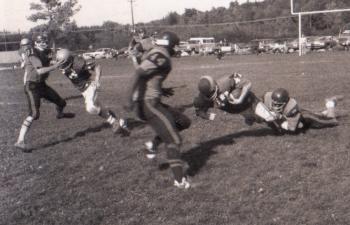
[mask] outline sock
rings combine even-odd
[[[20,132],[18,139],[17,143],[18,142],[24,142],[25,136],[27,132],[28,132],[31,125],[33,121],[33,117],[29,116],[24,120],[24,122],[22,124]]]
[[[108,110],[102,108],[99,114],[99,116],[105,119],[106,119],[107,122],[112,125],[116,120],[115,114],[112,111]]]
[[[174,177],[175,180],[180,183],[182,182],[183,174],[183,170],[182,166],[171,166],[171,169],[173,173]]]

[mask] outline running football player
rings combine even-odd
[[[271,92],[265,92],[263,99],[264,103],[274,116],[275,118],[274,123],[269,125],[273,128],[283,133],[297,133],[305,130],[311,128],[317,129],[336,126],[339,124],[336,118],[335,109],[338,100],[341,100],[342,96],[336,96],[326,99],[326,104],[325,102],[326,109],[320,113],[316,113],[300,108],[297,102],[294,98],[290,97],[288,91],[283,88],[278,88]]]
[[[39,119],[40,113],[40,102],[42,98],[43,98],[55,104],[57,112],[56,118],[59,119],[66,117],[73,117],[75,114],[69,114],[63,113],[63,110],[66,105],[66,103],[51,87],[47,85],[46,81],[49,75],[49,72],[54,70],[59,67],[61,62],[57,62],[55,65],[50,65],[50,61],[45,49],[42,44],[39,40],[43,40],[40,36],[35,43],[35,47],[34,48],[29,44],[27,42],[26,46],[22,46],[25,50],[24,64],[25,70],[25,81],[24,90],[28,101],[29,109],[29,113],[22,125],[20,131],[15,147],[22,149],[25,152],[30,150],[25,143],[25,138],[33,121]],[[21,43],[24,44],[25,42]]]
[[[62,49],[57,52],[56,56],[56,60],[62,62],[60,69],[61,71],[72,83],[82,94],[85,100],[86,111],[90,114],[94,115],[98,115],[104,119],[111,125],[113,132],[119,133],[123,136],[129,136],[129,131],[126,121],[122,117],[118,120],[113,112],[101,106],[100,102],[97,99],[97,92],[100,85],[100,78],[102,74],[101,66],[92,62],[89,63],[82,59],[73,56],[71,52],[67,49]],[[91,76],[94,74],[94,77]]]
[[[156,133],[155,141],[164,142],[167,152],[167,156],[169,164],[174,176],[174,185],[179,188],[187,189],[191,186],[184,174],[183,167],[183,163],[180,157],[180,149],[182,141],[179,131],[190,127],[190,121],[186,116],[175,110],[170,106],[164,104],[161,100],[164,93],[162,86],[164,81],[168,76],[172,68],[170,56],[175,54],[174,47],[179,44],[179,39],[176,33],[170,32],[164,32],[161,39],[157,40],[155,46],[143,55],[142,60],[135,73],[130,90],[127,109],[135,109],[139,118],[147,122],[153,129]]]

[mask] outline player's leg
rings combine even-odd
[[[337,96],[333,96],[329,98],[326,98],[325,101],[325,105],[326,109],[322,112],[323,115],[330,118],[336,118],[336,116],[335,109],[338,102],[339,101],[343,99],[343,96],[339,95],[335,95]]]
[[[74,114],[70,113],[65,113],[63,112],[66,105],[66,101],[53,89],[45,83],[42,87],[41,90],[41,94],[43,97],[44,98],[53,103],[56,105],[57,114],[56,117],[57,119],[66,118],[70,118],[74,117]]]
[[[301,110],[302,116],[303,129],[313,128],[314,129],[320,129],[329,127],[333,127],[338,125],[338,121],[333,117],[329,117],[321,114],[317,114],[309,111],[307,110]]]
[[[28,115],[23,122],[20,131],[17,141],[15,144],[15,146],[22,149],[22,150],[26,150],[27,147],[25,143],[25,138],[30,128],[33,121],[38,119],[40,116],[40,110],[39,112],[40,106],[40,94],[35,85],[36,84],[30,83],[26,83],[24,89],[26,96],[28,104],[29,113]]]
[[[162,141],[166,144],[167,156],[169,164],[174,176],[174,185],[180,188],[189,188],[190,186],[189,182],[185,178],[183,170],[183,163],[181,159],[180,151],[180,147],[182,143],[181,138],[176,127],[174,119],[169,111],[158,102],[154,101],[145,101],[144,107],[144,111],[147,121],[155,131]]]
[[[165,104],[161,103],[161,105],[169,111],[171,115],[175,122],[175,126],[179,132],[186,129],[190,127],[191,123],[191,120],[185,115],[178,110],[169,106]],[[154,139],[145,143],[145,148],[146,156],[147,158],[152,159],[156,157],[158,147],[162,142],[161,138],[157,135]]]
[[[111,126],[114,133],[119,133],[123,136],[127,136],[131,133],[130,132],[128,128],[126,120],[122,118],[118,119],[117,119],[115,114],[110,110],[106,108],[101,106],[101,105],[97,99],[97,87],[93,83],[89,85],[89,86],[82,94],[84,98],[85,102],[86,110],[89,114],[96,115],[97,115],[106,120]]]

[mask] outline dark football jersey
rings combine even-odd
[[[285,120],[289,121],[288,122],[288,129],[293,130],[295,130],[301,118],[301,115],[299,107],[297,102],[294,98],[290,98],[289,100],[284,107],[282,112],[283,118],[282,120],[278,121],[280,124]],[[272,105],[273,100],[272,99],[272,92],[266,92],[263,99],[264,101],[264,103],[270,111],[274,111]]]
[[[93,62],[89,62],[89,63],[84,60],[77,57],[74,57],[74,61],[73,62],[72,67],[65,71],[64,72],[64,73],[69,80],[70,78],[70,80],[77,89],[81,91],[84,91],[90,82],[91,72],[89,72],[95,68],[95,64]]]
[[[218,86],[217,99],[211,99],[205,96],[200,93],[194,100],[194,106],[196,110],[196,114],[203,118],[208,117],[207,112],[209,108],[216,107],[220,109],[229,113],[240,113],[252,107],[256,103],[257,99],[255,95],[251,92],[249,92],[241,104],[237,105],[229,104],[224,94],[226,93],[232,94],[237,99],[240,95],[244,86],[251,82],[243,77],[236,77],[235,79],[233,75],[226,75],[216,80],[217,88]]]
[[[41,62],[42,67],[49,67],[52,57],[52,51],[49,49],[48,49],[41,51],[36,48],[33,48],[33,55],[38,58]],[[48,78],[49,74],[50,73],[46,73],[40,76],[42,80],[46,80]]]
[[[138,89],[138,99],[147,99],[160,98],[162,94],[162,83],[167,77],[171,70],[171,61],[170,56],[166,49],[159,47],[156,47],[147,52],[146,52],[140,65],[139,68],[143,70],[145,75],[141,79]]]

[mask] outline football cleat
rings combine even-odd
[[[27,148],[29,147],[23,142],[25,141],[17,141],[14,145],[15,147],[23,151],[24,152],[28,153],[31,152],[31,149]]]
[[[125,119],[119,119],[119,121],[117,120],[113,123],[112,127],[112,131],[116,134],[120,134],[122,137],[129,136],[131,132],[130,131],[127,125],[127,123]]]
[[[335,118],[336,116],[335,112],[335,108],[337,104],[337,102],[343,99],[343,96],[341,95],[337,95],[329,98],[326,98],[325,101],[326,110],[323,111],[322,114],[327,117],[330,118]]]
[[[156,148],[153,142],[151,141],[149,141],[145,143],[145,148],[144,150],[146,154],[146,157],[149,159],[154,159],[156,157],[157,151],[156,153]]]
[[[181,183],[177,182],[179,181],[174,180],[174,186],[175,186],[181,189],[186,189],[190,188],[191,185],[190,184],[185,177],[183,177]]]

